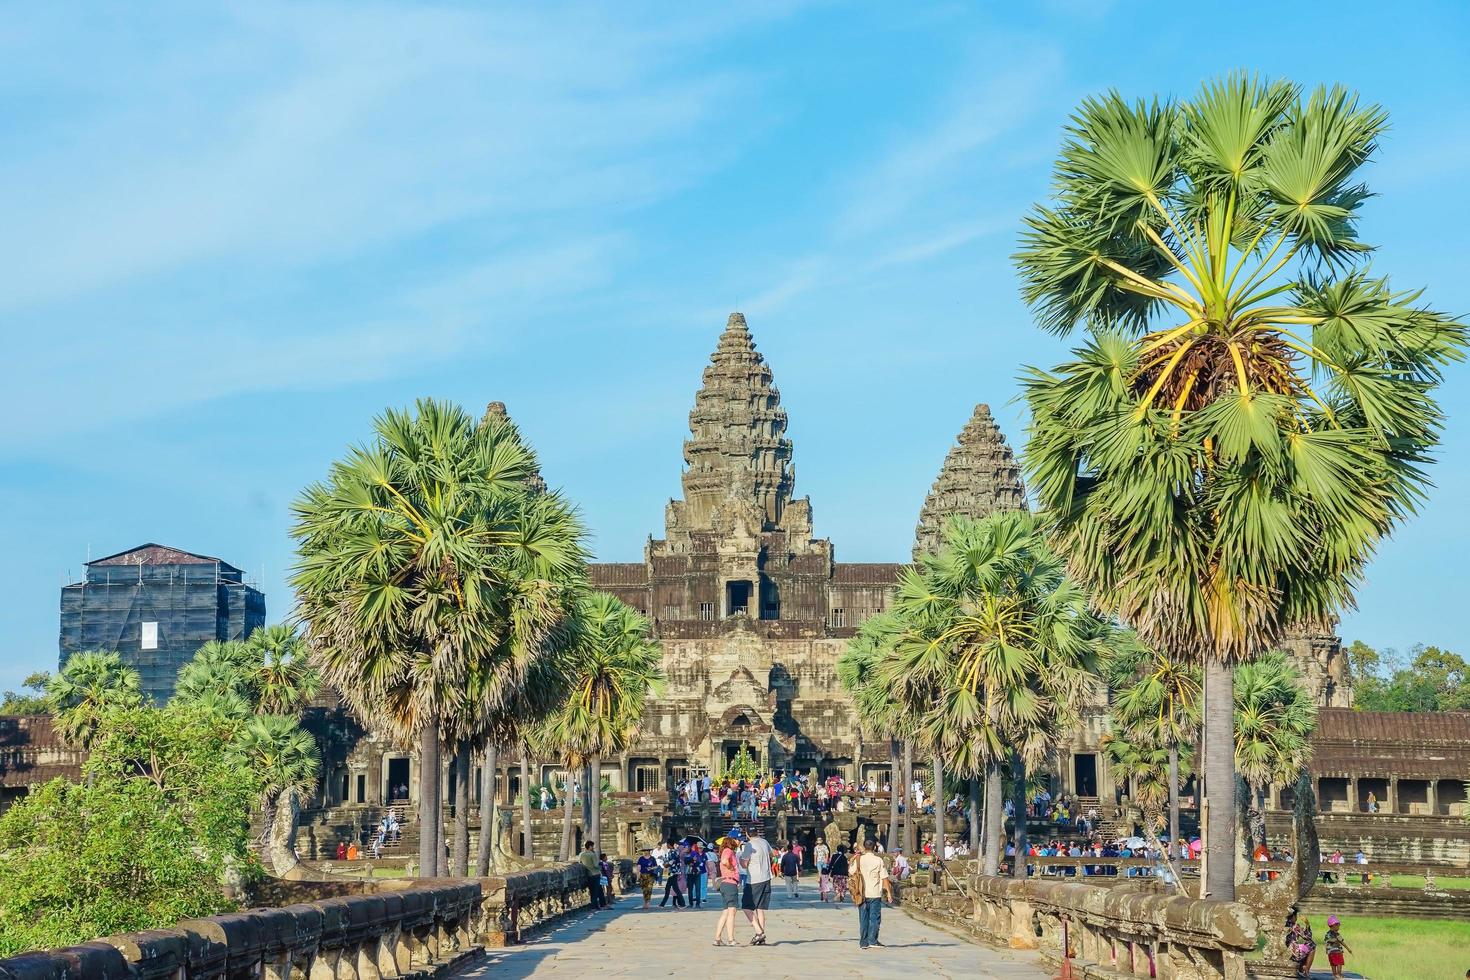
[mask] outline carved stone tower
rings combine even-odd
[[[809,501],[792,499],[795,475],[791,462],[792,444],[785,434],[787,419],[769,367],[756,349],[742,313],[732,313],[705,370],[689,416],[690,437],[684,444],[683,499],[670,501],[666,513],[666,529],[671,546],[677,551],[687,542],[689,533],[715,532],[722,540],[736,534],[748,537],[768,532],[786,532],[795,538],[810,537],[811,522]]]
[[[997,511],[1025,509],[1026,503],[1020,468],[1013,453],[991,415],[987,404],[978,404],[970,420],[958,435],[956,444],[949,450],[941,470],[922,507],[915,535],[914,558],[939,547],[945,522],[955,514],[977,519]]]

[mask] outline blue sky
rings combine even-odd
[[[269,4],[160,6],[36,5],[11,12],[0,32],[0,321],[7,369],[0,390],[0,489],[7,560],[0,567],[0,687],[56,662],[58,587],[94,557],[151,540],[223,557],[262,578],[273,620],[288,613],[288,502],[385,408],[431,394],[474,407],[502,399],[542,454],[546,475],[582,505],[599,558],[635,561],[678,486],[681,441],[700,372],[729,310],[742,309],[780,384],[796,448],[798,491],[812,496],[817,528],[847,561],[905,559],[922,497],[975,401],[988,401],[1018,445],[1017,367],[1057,362],[1065,345],[1031,326],[1008,262],[1023,211],[1045,193],[1062,122],[1080,97],[1114,86],[1131,95],[1188,94],[1201,79],[1241,66],[1307,83],[1340,81],[1387,105],[1394,127],[1368,177],[1377,192],[1362,231],[1381,246],[1374,266],[1454,313],[1470,312],[1464,243],[1470,170],[1470,9],[1461,4],[1236,3],[1227,14],[1205,5],[1053,1],[1030,4]],[[1430,506],[1383,547],[1343,635],[1401,648],[1418,641],[1468,649],[1459,610],[1470,537],[1460,500],[1470,478],[1466,369],[1455,369],[1444,394],[1451,421]]]

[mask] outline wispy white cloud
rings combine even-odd
[[[777,2],[680,19],[626,18],[597,6],[532,8],[260,3],[206,13],[187,5],[148,21],[39,7],[0,46],[8,62],[0,106],[12,123],[0,159],[0,266],[7,270],[0,322],[18,327],[9,357],[19,381],[0,395],[0,410],[28,415],[34,423],[7,429],[0,442],[33,442],[98,421],[94,405],[108,398],[126,418],[239,391],[358,382],[460,353],[484,336],[521,329],[578,293],[608,283],[630,243],[632,212],[700,181],[738,150],[739,138],[704,138],[757,90],[760,81],[701,56],[706,47],[796,6]],[[286,317],[262,316],[259,308],[290,304],[294,282],[344,282],[339,305]],[[396,250],[430,240],[406,265],[379,272]],[[64,73],[52,55],[64,39],[81,45]],[[241,297],[242,310],[232,315],[218,294]]]

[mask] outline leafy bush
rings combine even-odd
[[[166,926],[181,918],[219,913],[234,907],[227,886],[241,884],[260,872],[249,850],[248,814],[258,792],[256,776],[232,757],[227,731],[207,716],[187,707],[122,709],[109,714],[100,728],[82,785],[58,779],[39,787],[0,816],[0,955],[79,943],[100,936]]]

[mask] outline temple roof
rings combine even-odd
[[[178,565],[189,564],[215,564],[238,571],[228,563],[214,557],[201,555],[153,543],[146,543],[124,551],[88,562],[88,566]]]
[[[913,553],[916,560],[920,555],[938,548],[945,522],[957,514],[977,520],[999,510],[1017,510],[1026,508],[1025,492],[1019,465],[986,404],[976,406],[971,418],[959,434],[955,445],[949,450],[939,474],[923,504],[916,529]]]
[[[684,444],[685,471],[682,477],[685,508],[682,515],[685,530],[712,530],[730,522],[740,510],[761,524],[754,531],[779,529],[794,486],[791,442],[785,435],[787,418],[769,368],[755,346],[742,313],[732,312],[710,358],[689,416],[690,437]]]
[[[1434,712],[1412,713],[1364,711],[1342,708],[1323,708],[1318,711],[1317,726],[1311,738],[1313,757],[1309,767],[1319,776],[1364,776],[1463,779],[1470,770],[1470,712]]]
[[[86,754],[63,743],[54,727],[52,717],[45,715],[27,716],[0,716],[0,788],[14,789],[30,787],[60,777],[75,781],[79,779]]]

